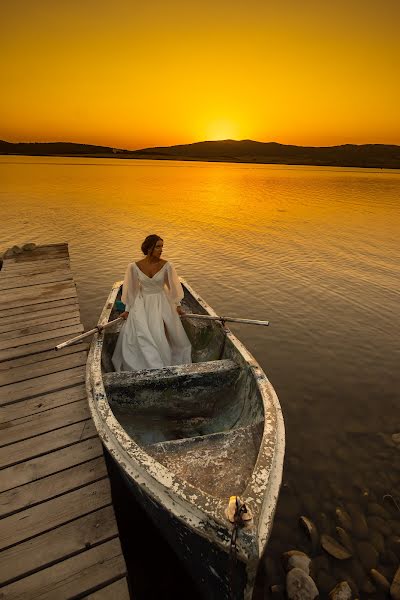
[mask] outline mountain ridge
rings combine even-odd
[[[186,144],[153,147],[136,150],[128,150],[109,147],[68,142],[25,142],[13,143],[0,140],[0,154],[12,155],[106,157],[164,160],[194,160],[218,162],[234,162],[264,164],[289,164],[323,166],[338,166],[400,169],[400,146],[385,144],[347,144],[332,146],[305,146],[287,145],[276,142],[261,142],[250,140],[233,140],[203,141]]]

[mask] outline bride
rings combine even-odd
[[[125,319],[120,332],[112,359],[115,370],[120,371],[160,368],[171,365],[191,363],[191,345],[178,316],[183,313],[180,303],[184,296],[183,289],[173,265],[168,261],[161,259],[163,240],[157,235],[148,235],[140,247],[145,257],[141,260],[129,264],[126,271],[122,293],[122,301],[125,305],[125,312],[121,314]]]

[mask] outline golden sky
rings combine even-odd
[[[131,149],[230,138],[319,146],[347,143],[400,143],[399,0],[168,0],[0,0],[0,138],[9,141],[68,141],[98,144]]]

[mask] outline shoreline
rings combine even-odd
[[[140,154],[134,156],[123,153],[71,154],[60,154],[38,153],[33,154],[25,153],[13,153],[0,153],[0,156],[43,157],[54,158],[90,158],[109,159],[154,160],[184,162],[197,162],[241,164],[251,164],[297,166],[332,167],[343,168],[351,168],[389,170],[400,170],[400,165],[385,165],[373,163],[367,164],[360,164],[355,161],[351,162],[341,161],[340,163],[331,161],[301,161],[297,160],[289,161],[255,159],[246,160],[245,158],[235,159],[228,157],[210,157],[208,158],[202,157],[169,156]]]

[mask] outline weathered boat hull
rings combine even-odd
[[[95,335],[88,358],[87,390],[90,409],[99,435],[122,474],[133,496],[142,506],[187,567],[205,600],[250,600],[257,566],[270,532],[281,481],[284,450],[284,428],[279,403],[271,385],[254,359],[230,331],[214,322],[210,325],[187,324],[186,328],[194,349],[194,364],[132,373],[112,373],[109,356],[115,343],[109,333]],[[176,436],[144,443],[132,433],[127,425],[122,426],[119,411],[132,410],[134,426],[138,407],[147,411],[160,410],[166,421],[172,416],[189,428]],[[233,570],[230,554],[232,526],[224,514],[231,493],[240,495],[253,515],[253,520],[239,530]],[[186,308],[191,312],[215,315],[211,308],[184,282]],[[119,287],[118,282],[113,288],[99,322],[104,323],[114,317],[113,311]],[[212,390],[219,385],[225,394],[212,395]],[[200,424],[200,431],[193,430],[193,423]],[[194,419],[190,420],[190,410],[197,412]],[[242,448],[241,454],[235,455],[235,448]],[[102,373],[101,362],[107,373]]]
[[[194,530],[186,526],[178,519],[157,502],[153,500],[134,480],[127,476],[124,470],[119,466],[120,471],[132,496],[141,506],[177,555],[191,576],[199,592],[205,600],[242,600],[245,596],[246,587],[252,591],[256,565],[251,569],[249,565],[245,565],[241,560],[232,565],[228,554],[209,542],[209,540],[202,537]]]

